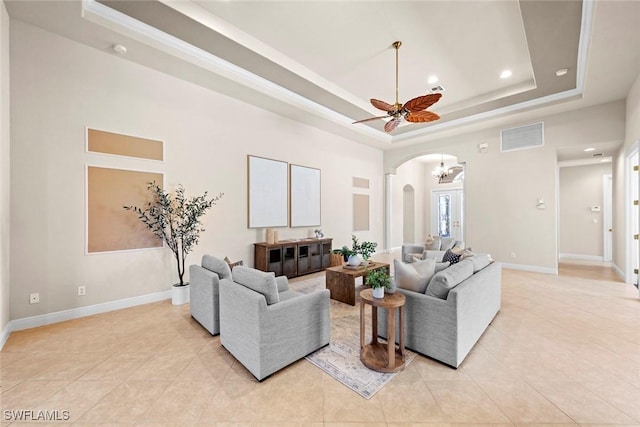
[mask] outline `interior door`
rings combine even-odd
[[[431,234],[443,237],[451,237],[457,240],[464,240],[463,225],[463,189],[454,189],[452,190],[436,190],[432,191],[431,215]]]

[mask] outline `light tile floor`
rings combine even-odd
[[[176,307],[165,301],[13,333],[0,353],[2,425],[10,424],[6,410],[48,410],[69,411],[69,424],[94,425],[318,426],[371,426],[534,425],[560,427],[572,425],[640,425],[640,302],[637,289],[618,280],[607,267],[562,263],[560,277],[503,269],[503,295],[502,310],[457,371],[420,355],[369,401],[364,399],[303,359],[259,384],[223,347],[189,316],[188,305]],[[357,314],[359,309],[332,301],[331,318]],[[305,281],[323,281],[323,273],[292,280],[302,287]],[[36,425],[61,425],[61,421]]]

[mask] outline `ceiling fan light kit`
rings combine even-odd
[[[392,44],[395,51],[395,67],[396,82],[395,91],[396,95],[395,104],[390,104],[380,100],[374,99],[369,100],[374,107],[387,113],[386,115],[369,118],[353,122],[353,124],[388,118],[391,119],[384,125],[384,129],[388,134],[394,130],[404,121],[415,123],[423,123],[437,120],[441,117],[435,113],[425,110],[438,101],[442,95],[441,93],[432,93],[417,97],[410,100],[403,105],[398,102],[398,51],[403,42],[397,41]]]

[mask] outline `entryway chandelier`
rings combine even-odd
[[[449,176],[450,170],[449,168],[445,168],[443,160],[443,156],[441,156],[441,161],[440,166],[436,167],[432,173],[434,177],[438,178],[438,182],[441,183],[443,182],[445,178]]]

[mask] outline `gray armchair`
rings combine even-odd
[[[224,261],[210,255],[203,255],[201,265],[191,265],[189,269],[190,281],[190,310],[191,316],[213,335],[220,334],[219,307],[219,279],[231,279],[231,271],[228,264]]]
[[[233,268],[233,281],[228,279],[220,280],[220,343],[260,381],[277,371],[328,344],[330,339],[329,291],[325,289],[308,294],[299,293],[289,289],[287,278],[283,276],[276,278],[271,274],[245,267],[240,266]]]

